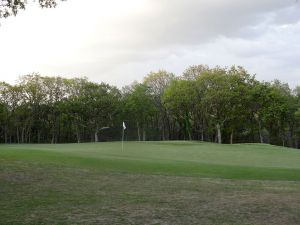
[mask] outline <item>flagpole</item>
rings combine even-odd
[[[122,134],[122,153],[124,150],[124,146],[123,141],[124,143],[124,129],[123,127]]]
[[[125,123],[123,120],[122,129],[123,127],[122,134],[122,153],[124,150],[124,135],[126,127]]]

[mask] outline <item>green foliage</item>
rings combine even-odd
[[[104,83],[89,82],[87,78],[79,78],[67,79],[59,77],[45,77],[38,74],[31,74],[20,78],[16,85],[10,85],[4,82],[0,83],[0,141],[4,143],[50,143],[119,140],[122,129],[122,121],[126,122],[128,128],[125,133],[125,140],[197,140],[224,143],[255,142],[268,143],[293,147],[298,147],[300,133],[299,110],[300,106],[299,89],[291,90],[288,85],[277,80],[270,82],[261,82],[257,80],[242,67],[221,68],[221,67],[210,68],[204,65],[189,67],[180,77],[163,70],[149,73],[142,83],[135,82],[131,85],[124,87],[121,91],[117,88]],[[102,130],[103,126],[110,129]]]
[[[141,125],[145,124],[155,113],[156,109],[149,93],[149,88],[146,86],[142,84],[137,84],[133,86],[133,88],[130,93],[126,93],[126,95],[123,101],[124,101],[124,109],[125,113],[131,113]]]
[[[187,80],[174,80],[166,90],[164,94],[163,99],[164,104],[173,116],[180,126],[184,128],[185,139],[192,139],[192,126],[191,126],[193,114],[196,111],[195,106],[196,104],[195,99],[197,94],[195,88],[195,83],[191,81]]]

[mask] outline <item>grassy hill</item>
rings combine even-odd
[[[177,142],[126,142],[122,151],[120,142],[103,143],[48,145],[0,145],[0,224],[200,224],[300,224],[300,150],[257,144],[229,145],[219,145],[208,143],[175,141]]]

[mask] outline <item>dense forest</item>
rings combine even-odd
[[[149,73],[141,83],[135,82],[121,89],[105,83],[98,83],[92,82],[85,78],[78,78],[68,79],[60,77],[51,77],[34,74],[23,76],[13,85],[4,82],[0,83],[0,143],[58,143],[112,141],[121,139],[122,127],[122,120],[126,123],[125,139],[138,141],[159,140],[194,140],[224,143],[260,142],[299,148],[300,139],[300,88],[291,89],[287,84],[277,80],[270,82],[259,81],[242,67],[223,68],[219,67],[211,68],[205,65],[199,65],[188,67],[180,77],[163,70]]]

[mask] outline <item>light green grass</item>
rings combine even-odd
[[[232,145],[220,145],[196,142],[126,142],[124,151],[122,151],[120,142],[102,143],[50,145],[4,145],[0,147],[0,158],[10,160],[25,160],[37,162],[57,164],[59,166],[74,166],[92,168],[103,171],[118,172],[126,172],[148,174],[181,175],[190,176],[213,177],[239,179],[300,180],[300,152],[299,150],[256,144]]]
[[[116,224],[219,224],[269,224],[278,225],[287,224],[292,225],[300,224],[300,150],[256,144],[230,145],[220,145],[197,142],[181,142],[126,142],[122,151],[120,142],[108,143],[71,144],[53,145],[0,145],[0,224]]]

